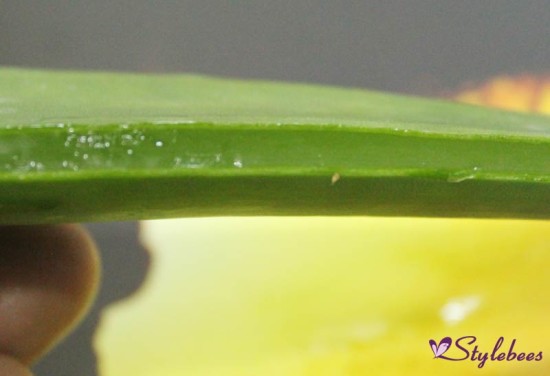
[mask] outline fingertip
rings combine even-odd
[[[12,357],[0,354],[0,376],[33,376],[29,369],[18,361]]]
[[[24,364],[30,364],[52,347],[78,323],[91,304],[97,292],[100,270],[98,252],[91,238],[80,225],[56,225],[54,226],[18,226],[0,227],[0,318],[0,352],[13,356]]]

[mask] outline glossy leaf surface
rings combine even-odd
[[[186,216],[267,215],[375,215],[550,218],[550,118],[512,113],[446,102],[357,90],[292,84],[230,80],[184,75],[147,76],[126,74],[34,71],[0,68],[0,223],[38,223],[136,219]]]

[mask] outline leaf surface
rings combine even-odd
[[[359,215],[550,218],[550,118],[543,116],[521,114],[453,103],[360,90],[296,84],[231,80],[188,75],[148,75],[42,71],[2,68],[0,72],[0,223],[44,223],[140,219],[185,216],[272,215]]]

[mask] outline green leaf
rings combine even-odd
[[[252,81],[240,81],[184,75],[143,75],[100,73],[50,72],[0,68],[0,223],[46,223],[80,221],[123,220],[183,216],[266,215],[369,215],[550,218],[550,118],[519,114],[439,101],[349,89]]]

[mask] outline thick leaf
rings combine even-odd
[[[236,81],[184,75],[146,76],[123,74],[48,72],[0,68],[0,223],[34,223],[137,219],[180,216],[255,215],[379,215],[550,218],[550,119],[445,102],[356,90],[276,83]]]

